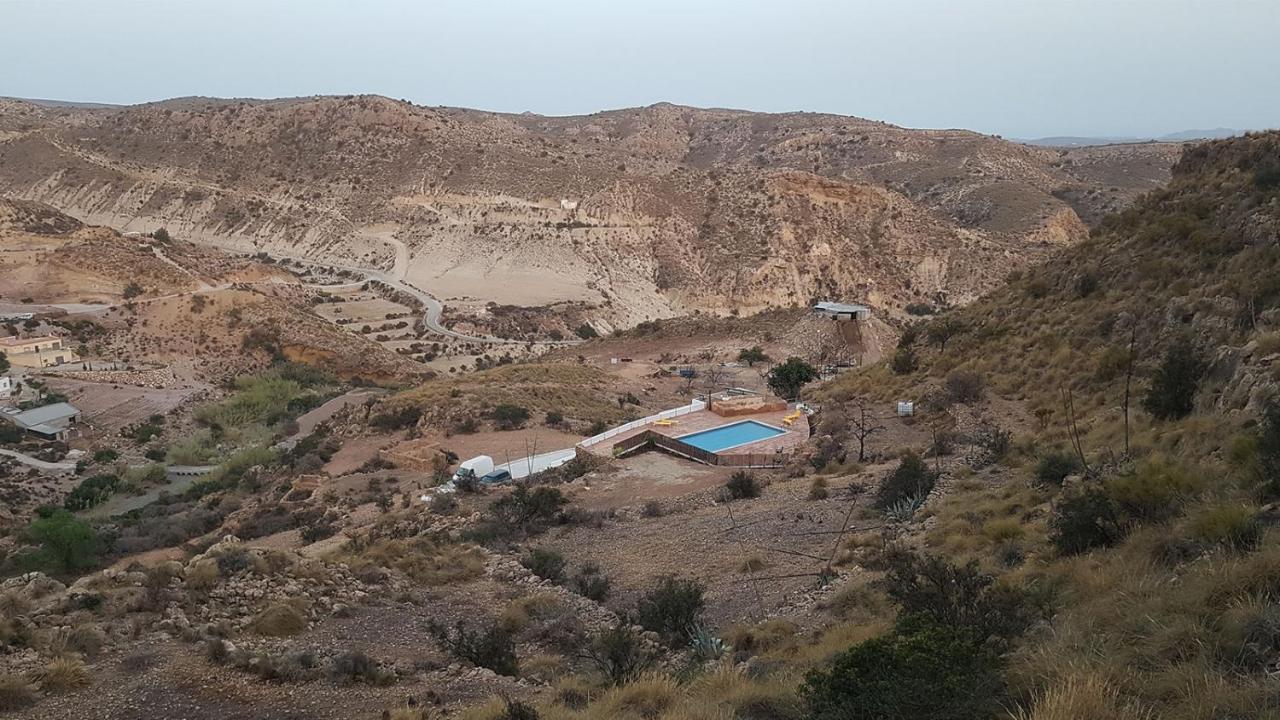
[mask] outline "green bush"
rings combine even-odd
[[[940,557],[918,554],[902,547],[891,547],[883,557],[887,568],[884,584],[886,594],[901,610],[904,616],[924,616],[941,625],[965,630],[976,642],[987,642],[993,639],[1007,641],[1022,633],[1030,624],[1032,619],[1024,594],[1019,590],[995,583],[995,578],[980,571],[976,560],[964,565],[954,565]]]
[[[917,355],[911,345],[897,348],[890,362],[890,368],[895,374],[904,375],[914,372],[919,366]]]
[[[1118,510],[1106,492],[1098,488],[1090,488],[1082,492],[1062,499],[1056,508],[1050,521],[1051,539],[1059,553],[1066,555],[1079,554],[1093,549],[1113,546],[1123,539],[1125,533]]]
[[[1147,393],[1143,401],[1143,406],[1153,417],[1163,420],[1179,419],[1188,415],[1194,408],[1194,399],[1201,379],[1209,367],[1200,350],[1184,339],[1168,349],[1160,366],[1153,377]]]
[[[642,596],[637,604],[636,617],[641,626],[662,636],[669,642],[684,643],[688,641],[705,608],[704,586],[693,580],[664,576],[659,580],[657,585]]]
[[[925,497],[932,491],[937,479],[937,474],[929,468],[920,456],[914,453],[908,453],[900,462],[897,468],[882,482],[877,494],[875,506],[883,511],[905,500]]]
[[[740,351],[738,355],[738,362],[745,363],[750,367],[759,362],[768,362],[770,358],[763,350],[760,346],[754,346],[750,348],[745,348]]]
[[[800,358],[790,357],[784,362],[774,367],[768,375],[767,382],[771,390],[784,399],[796,398],[803,386],[819,378],[817,370]]]
[[[511,404],[500,404],[491,411],[491,418],[494,422],[496,427],[501,430],[510,430],[518,428],[530,418],[530,413],[526,408]]]
[[[120,486],[120,478],[113,474],[99,474],[84,480],[65,497],[63,505],[66,509],[72,511],[84,510],[102,503],[108,499]]]
[[[1054,451],[1041,456],[1037,463],[1034,473],[1037,480],[1043,483],[1060,486],[1067,476],[1080,472],[1082,468],[1079,458],[1076,454],[1064,451]]]
[[[520,559],[521,564],[535,575],[542,579],[549,580],[557,584],[563,584],[566,577],[565,573],[566,561],[560,553],[552,550],[541,548],[535,548]]]
[[[754,475],[745,471],[735,471],[725,485],[729,497],[735,500],[756,498],[760,496],[761,489]]]
[[[1269,498],[1280,498],[1280,401],[1273,401],[1265,408],[1256,443],[1256,457],[1257,467],[1263,487],[1264,494]]]
[[[514,677],[518,674],[518,665],[514,640],[509,632],[497,624],[489,625],[479,629],[472,629],[459,621],[451,632],[442,626],[433,622],[430,627],[431,633],[449,654],[479,667],[487,668],[499,674]]]
[[[609,578],[601,573],[599,567],[589,563],[582,565],[579,569],[570,579],[569,585],[576,593],[596,602],[604,602],[608,597],[611,591],[611,582]]]
[[[93,528],[64,509],[45,511],[42,516],[32,521],[26,532],[28,539],[40,546],[41,550],[34,559],[34,564],[67,572],[90,567],[96,564],[99,539]]]
[[[602,631],[593,638],[585,653],[587,657],[606,678],[614,685],[620,685],[634,678],[653,665],[657,659],[627,622],[621,621],[613,626]]]
[[[992,651],[977,644],[962,628],[952,627],[925,617],[906,618],[892,633],[859,644],[837,655],[828,667],[807,673],[801,692],[813,720],[964,720],[995,717],[1001,710],[1003,661]]]

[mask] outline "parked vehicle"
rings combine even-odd
[[[474,457],[462,462],[453,476],[454,481],[469,479],[477,479],[490,473],[493,472],[495,466],[492,457],[485,455]]]
[[[486,485],[501,484],[507,483],[512,481],[512,476],[510,472],[504,469],[497,469],[483,476],[480,480],[481,483]]]

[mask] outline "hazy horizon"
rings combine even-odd
[[[917,128],[963,128],[1022,139],[1056,136],[1151,137],[1191,130],[1280,127],[1280,97],[1269,91],[1280,56],[1270,39],[1280,32],[1280,4],[1263,0],[970,0],[908,0],[889,6],[864,1],[802,0],[785,4],[751,0],[599,5],[583,0],[489,2],[374,0],[359,5],[329,0],[0,0],[0,95],[86,103],[132,104],[188,96],[273,98],[376,93],[421,104],[552,115],[576,115],[661,102],[768,112],[808,111],[857,116]]]

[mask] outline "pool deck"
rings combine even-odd
[[[785,434],[763,439],[724,451],[726,455],[745,453],[759,454],[793,450],[809,439],[809,425],[807,416],[803,415],[789,427],[783,424],[783,418],[793,410],[789,410],[726,417],[704,410],[680,416],[676,424],[665,426],[650,424],[621,433],[605,441],[584,448],[594,454],[611,457],[613,446],[646,431],[652,431],[674,438],[689,434],[747,421],[755,421],[786,430]]]

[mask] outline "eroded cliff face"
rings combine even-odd
[[[421,108],[375,96],[258,102],[183,100],[119,109],[49,109],[8,101],[0,105],[0,193],[47,203],[86,222],[142,232],[161,227],[194,242],[377,269],[448,298],[528,305],[570,301],[593,304],[599,320],[617,328],[695,310],[748,312],[826,297],[861,299],[892,313],[911,303],[962,303],[997,285],[1009,271],[1040,259],[1046,251],[1087,236],[1080,215],[1108,203],[1121,204],[1162,179],[1155,169],[1172,163],[1173,151],[1157,148],[1069,155],[959,131],[912,131],[860,119],[806,114],[772,115],[659,106],[568,119]],[[1134,163],[1146,170],[1140,178],[1119,182]]]

